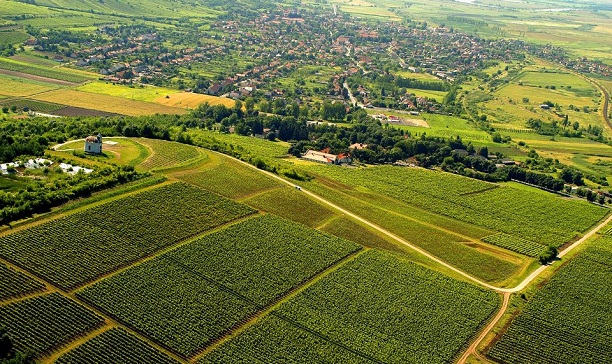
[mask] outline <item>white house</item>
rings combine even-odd
[[[84,151],[88,153],[97,154],[102,154],[102,137],[100,133],[96,136],[90,136],[85,139],[85,142]]]

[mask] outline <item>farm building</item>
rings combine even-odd
[[[97,154],[101,154],[102,152],[102,137],[100,133],[96,136],[90,136],[85,139],[84,151],[88,153]]]
[[[352,162],[352,157],[347,153],[342,153],[337,155],[328,153],[325,151],[319,151],[309,150],[304,154],[302,156],[303,159],[312,161],[320,163],[331,164],[341,164],[345,163],[348,164]]]

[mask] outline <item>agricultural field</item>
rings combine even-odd
[[[100,326],[104,323],[103,319],[75,302],[57,293],[52,293],[47,295],[32,298],[0,307],[0,326],[5,327],[10,334],[17,350],[28,351],[38,355],[46,353],[57,347],[67,343],[78,336],[82,335]]]
[[[174,183],[124,197],[104,204],[0,237],[0,255],[19,264],[29,267],[33,272],[63,288],[69,289],[89,281],[112,270],[214,227],[255,212],[250,208],[186,184]]]
[[[544,249],[545,248],[543,245],[502,233],[498,233],[490,236],[484,237],[482,241],[531,257],[537,258]]]
[[[67,70],[55,68],[44,67],[37,65],[25,63],[11,59],[5,58],[0,58],[0,69],[28,74],[74,83],[79,83],[87,81],[95,77],[95,75],[91,75],[87,76],[83,73]]]
[[[178,108],[140,101],[126,99],[124,98],[68,89],[54,90],[38,94],[31,97],[36,100],[59,104],[69,106],[106,112],[111,111],[118,114],[133,116],[157,114],[183,114],[187,110]]]
[[[441,274],[404,261],[388,253],[370,250],[350,261],[271,312],[268,317],[205,357],[203,363],[270,361],[270,359],[300,363],[315,362],[319,360],[361,362],[389,362],[440,363],[451,362],[470,338],[495,310],[499,303],[497,295],[466,283],[455,281]],[[297,350],[296,341],[302,342],[305,348]]]
[[[192,109],[202,104],[207,102],[211,105],[222,104],[229,108],[233,107],[235,103],[233,99],[224,98],[202,94],[198,94],[186,92],[180,92],[174,89],[153,86],[149,85],[131,86],[115,84],[99,81],[95,81],[79,86],[76,90],[87,92],[103,94],[132,100],[148,102],[179,108]]]
[[[245,200],[244,202],[258,209],[278,215],[301,223],[310,227],[315,228],[325,223],[330,219],[338,215],[336,212],[314,200],[309,198],[293,188],[286,186],[282,186],[281,188],[262,193]]]
[[[7,265],[0,263],[0,301],[8,298],[15,297],[39,291],[43,290],[46,286],[30,278],[24,274],[15,270]]]
[[[505,363],[604,363],[609,362],[609,354],[612,350],[612,312],[610,308],[608,294],[610,277],[612,273],[612,238],[605,236],[601,236],[560,270],[527,304],[526,308],[516,317],[498,342],[493,346],[488,355]]]
[[[191,145],[183,144],[175,142],[161,140],[140,138],[135,141],[143,145],[150,150],[149,156],[136,167],[145,170],[161,170],[170,168],[183,166],[201,160],[205,160],[207,156],[203,149],[195,147]]]
[[[191,356],[212,341],[253,314],[340,259],[362,247],[344,240],[313,231],[301,225],[270,215],[264,215],[241,223],[204,237],[150,261],[86,288],[78,294],[107,312],[185,356]]]
[[[191,170],[177,175],[181,180],[209,190],[226,197],[235,199],[238,198],[243,198],[266,191],[267,190],[280,187],[280,183],[247,166],[235,160],[222,155],[209,153],[208,158],[214,161],[198,170]]]
[[[435,213],[476,225],[484,228],[502,232],[544,245],[551,244],[560,246],[588,228],[607,214],[606,210],[581,201],[566,200],[552,195],[548,196],[507,187],[503,187],[455,175],[416,168],[385,167],[349,169],[318,167],[316,172],[353,187],[365,188],[382,195],[390,197]],[[546,205],[548,209],[544,210],[537,207]]]
[[[275,142],[264,140],[258,138],[233,134],[220,133],[216,131],[204,130],[200,129],[198,130],[190,130],[186,133],[194,140],[194,143],[203,145],[212,144],[216,142],[220,142],[229,144],[235,150],[248,153],[254,157],[275,158],[282,158],[287,156],[290,144],[286,142]]]
[[[0,95],[6,96],[17,97],[30,96],[30,95],[48,91],[59,88],[55,85],[47,83],[30,80],[24,78],[0,74],[0,82],[2,82],[2,86],[0,89]]]
[[[114,328],[99,335],[59,358],[55,363],[62,364],[114,364],[119,362],[125,364],[157,363],[162,364],[177,364],[177,361],[160,352],[145,342],[130,334],[125,329]]]

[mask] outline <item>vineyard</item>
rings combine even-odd
[[[94,329],[105,322],[100,317],[69,299],[57,293],[53,293],[48,295],[32,298],[5,306],[0,306],[0,327],[5,327],[15,344],[16,349],[22,351],[29,351],[39,355],[48,352],[52,349],[67,343],[76,337]]]
[[[543,287],[527,305],[526,309],[515,318],[509,328],[489,352],[489,356],[507,363],[609,363],[612,350],[612,309],[610,305],[610,277],[612,277],[612,238],[602,237],[566,265]]]
[[[139,167],[145,170],[159,170],[181,165],[189,162],[205,155],[203,150],[190,145],[161,140],[151,139],[138,139],[138,142],[153,149],[152,155],[142,162]]]
[[[223,364],[227,363],[240,364],[263,363],[292,363],[297,364],[326,363],[352,363],[357,364],[374,362],[365,358],[357,352],[355,353],[319,334],[296,326],[271,314],[263,319],[257,324],[241,335],[226,343],[218,350],[214,351],[199,361],[200,364]]]
[[[65,72],[54,69],[41,67],[12,60],[8,60],[4,58],[0,58],[0,68],[3,69],[25,73],[37,76],[40,76],[64,81],[78,83],[92,79],[69,71]]]
[[[502,233],[491,235],[483,238],[482,241],[519,253],[528,256],[537,258],[540,254],[545,248],[543,245],[539,244],[523,239]]]
[[[0,262],[0,301],[12,297],[19,296],[38,291],[44,289],[44,285],[36,281],[31,279],[22,273],[14,270]]]
[[[114,269],[214,227],[254,212],[251,208],[220,197],[204,190],[181,183],[175,183],[132,195],[15,233],[0,237],[0,255],[30,269],[60,287],[69,288],[82,284]]]
[[[167,364],[175,364],[177,362],[138,338],[119,328],[114,328],[99,335],[59,358],[56,362],[58,364],[138,364],[146,363]]]
[[[9,106],[7,107],[15,106],[19,110],[23,110],[27,108],[32,111],[44,113],[49,113],[65,108],[65,106],[61,105],[43,102],[34,100],[19,98],[12,98],[0,101],[0,106]]]
[[[282,188],[273,190],[253,197],[244,202],[258,209],[284,217],[301,223],[314,228],[318,227],[330,219],[336,216],[336,212],[291,187],[283,186]]]
[[[268,356],[283,358],[287,362],[316,362],[319,355],[329,355],[345,362],[362,361],[405,363],[444,363],[452,361],[472,336],[496,309],[500,299],[495,294],[463,282],[453,280],[441,274],[401,260],[388,253],[369,251],[344,265],[271,313],[276,319],[264,320],[210,354],[208,360],[212,362],[248,362],[267,361]],[[301,351],[303,337],[312,347]],[[310,352],[313,357],[303,357]],[[301,338],[295,341],[288,338],[297,338]]]
[[[492,188],[496,185],[460,176],[414,168],[374,167],[355,169],[326,168],[321,166],[316,166],[316,171],[347,185],[355,187],[364,187],[376,192],[442,215],[546,245],[551,244],[559,246],[575,237],[577,233],[583,232],[607,214],[607,210],[581,201],[567,200],[552,195],[548,195],[506,187]],[[547,206],[546,210],[540,207]]]
[[[220,159],[220,164],[205,170],[195,172],[191,171],[179,177],[185,181],[207,189],[229,198],[238,198],[260,192],[275,187],[280,186],[280,183],[247,166],[244,165],[239,162],[224,156],[218,156],[213,156]]]
[[[266,215],[246,221],[210,235],[85,289],[77,294],[117,318],[185,356],[189,356],[226,331],[302,282],[360,247],[352,243],[314,231],[302,226],[271,215]]]

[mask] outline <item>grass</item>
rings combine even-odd
[[[213,163],[208,163],[202,168],[198,170],[191,170],[178,175],[180,179],[198,186],[202,187],[229,198],[242,198],[281,186],[281,184],[257,171],[223,155],[211,154],[209,157]]]
[[[87,158],[98,161],[110,162],[119,165],[129,165],[134,166],[144,161],[149,155],[148,149],[135,140],[124,138],[104,138],[103,143],[108,141],[118,143],[113,145],[105,144],[103,146],[103,156],[87,155]],[[76,140],[63,145],[58,151],[64,151],[69,152],[73,150],[81,151],[84,147],[84,140]]]
[[[318,227],[337,215],[337,212],[304,195],[298,191],[288,186],[281,187],[255,196],[244,201],[246,203],[258,209],[278,215],[301,223],[314,228]]]
[[[198,161],[206,160],[207,156],[203,149],[189,145],[176,142],[162,140],[138,138],[137,142],[150,150],[149,156],[143,161],[136,166],[139,168],[145,170],[159,171],[188,165]]]
[[[123,99],[125,98],[67,89],[55,90],[35,95],[32,99],[64,105],[108,112],[132,116],[160,114],[183,114],[187,110],[157,104],[133,100]]]
[[[76,83],[87,81],[94,77],[93,73],[87,76],[85,73],[71,70],[64,70],[56,68],[50,68],[32,64],[25,63],[8,58],[0,58],[0,68],[12,71],[15,71],[53,79]]]
[[[28,96],[52,90],[57,89],[57,85],[50,84],[29,80],[23,78],[5,75],[0,74],[0,82],[2,82],[2,88],[0,88],[0,95],[18,97]]]

